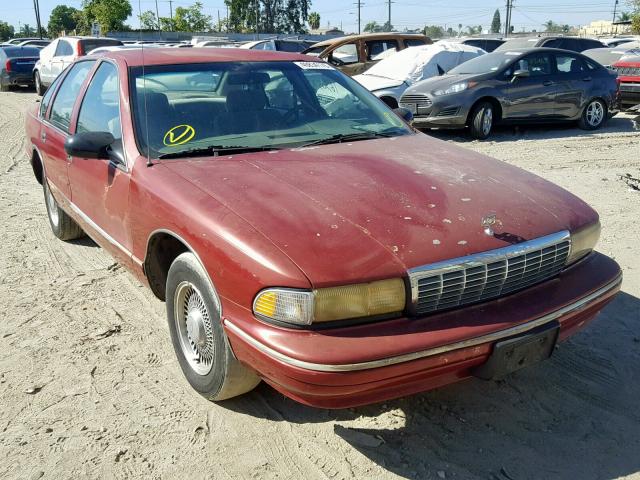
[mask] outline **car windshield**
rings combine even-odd
[[[410,134],[411,130],[392,111],[360,85],[324,62],[313,61],[309,62],[244,62],[170,65],[133,67],[130,72],[136,135],[139,149],[153,157],[177,157],[204,153],[208,149],[212,151],[254,149],[294,148],[312,144]]]
[[[504,67],[514,60],[514,59],[522,54],[522,52],[494,52],[480,56],[465,62],[449,71],[448,74],[482,74],[497,71]]]

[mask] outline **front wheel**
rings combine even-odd
[[[488,102],[482,102],[474,107],[470,116],[470,124],[469,124],[471,136],[476,139],[483,140],[489,137],[494,123],[494,108],[492,104]]]
[[[592,99],[586,106],[578,123],[580,128],[586,130],[595,130],[601,128],[607,119],[607,106],[601,99]]]
[[[176,258],[169,269],[166,286],[166,304],[168,324],[174,349],[183,373],[193,388],[206,398],[213,401],[219,401],[243,394],[253,389],[261,381],[255,372],[241,364],[234,356],[228,344],[222,324],[220,301],[203,268],[193,253],[188,252],[180,255]]]
[[[34,75],[34,83],[36,92],[39,96],[43,96],[46,91],[46,87],[42,84],[40,75],[38,71],[36,71]]]

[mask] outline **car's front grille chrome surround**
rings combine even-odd
[[[497,298],[526,288],[554,277],[564,268],[570,252],[571,244],[569,231],[560,232],[510,246],[414,268],[408,271],[411,290],[411,314],[421,315]]]

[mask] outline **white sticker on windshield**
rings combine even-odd
[[[293,62],[302,69],[308,70],[311,69],[320,69],[333,70],[334,68],[329,64],[325,62],[303,61]]]
[[[503,53],[506,55],[519,55],[523,53],[524,52],[516,52],[512,51],[508,51]]]

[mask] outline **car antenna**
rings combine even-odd
[[[144,47],[144,43],[142,40],[142,32],[140,28],[139,33],[139,37],[141,49],[142,65],[143,96],[144,108],[144,115],[145,129],[147,152],[147,160],[146,165],[149,167],[153,165],[151,160],[149,138],[148,114],[147,105],[147,100],[146,81],[145,70]],[[138,0],[139,16],[141,13],[141,0]]]

